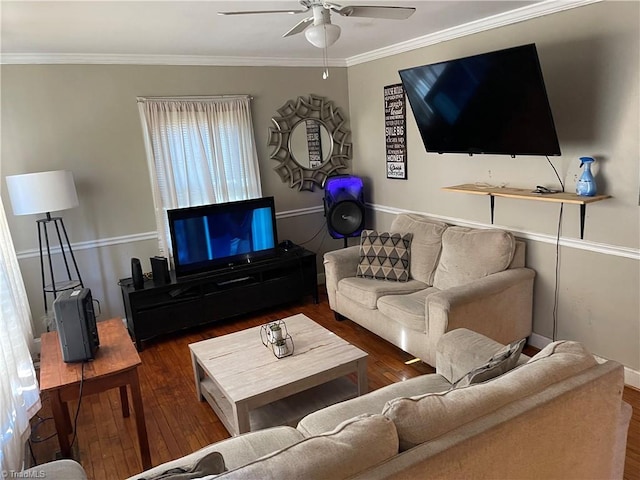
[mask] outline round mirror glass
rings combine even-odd
[[[302,167],[313,169],[321,167],[331,156],[333,145],[332,138],[326,126],[320,121],[316,119],[304,119],[294,125],[289,138],[289,150],[296,163]]]

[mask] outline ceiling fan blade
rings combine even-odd
[[[391,19],[401,20],[406,19],[414,13],[416,9],[411,7],[378,6],[346,6],[333,9],[339,14],[345,16]]]
[[[280,13],[292,14],[303,13],[309,10],[307,9],[297,10],[293,10],[276,10],[254,11],[238,11],[216,12],[220,15],[235,15],[256,14]]]
[[[313,16],[304,19],[299,22],[292,28],[283,35],[283,37],[286,37],[294,35],[300,33],[306,29],[309,24],[313,23],[314,17],[313,19]]]

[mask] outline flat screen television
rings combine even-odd
[[[399,74],[427,152],[446,153],[525,155],[537,155],[550,156],[560,155],[560,149],[535,43],[402,70]]]
[[[273,196],[254,199],[169,210],[168,217],[176,277],[205,273],[249,263],[276,255],[278,242],[275,215],[275,204]]]

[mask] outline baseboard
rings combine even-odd
[[[640,371],[637,371],[625,366],[624,369],[624,374],[625,384],[640,390]],[[528,339],[528,344],[536,348],[541,349],[553,341],[552,340],[539,334],[532,333]],[[602,362],[608,360],[600,356],[594,355],[597,360]]]
[[[541,349],[548,345],[548,344],[552,342],[552,340],[546,337],[539,335],[535,333],[532,333],[528,338],[527,342],[529,345],[539,349]]]

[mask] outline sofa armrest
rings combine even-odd
[[[535,272],[527,268],[514,268],[490,275],[464,285],[437,292],[428,297],[426,305],[426,318],[429,335],[430,349],[435,352],[440,338],[446,332],[459,328],[465,328],[482,334],[504,345],[529,336],[532,330],[533,287]]]
[[[356,276],[357,268],[360,260],[359,253],[359,246],[353,246],[324,253],[324,261],[325,279],[329,302],[330,307],[335,310],[335,294],[338,283],[341,279]]]

